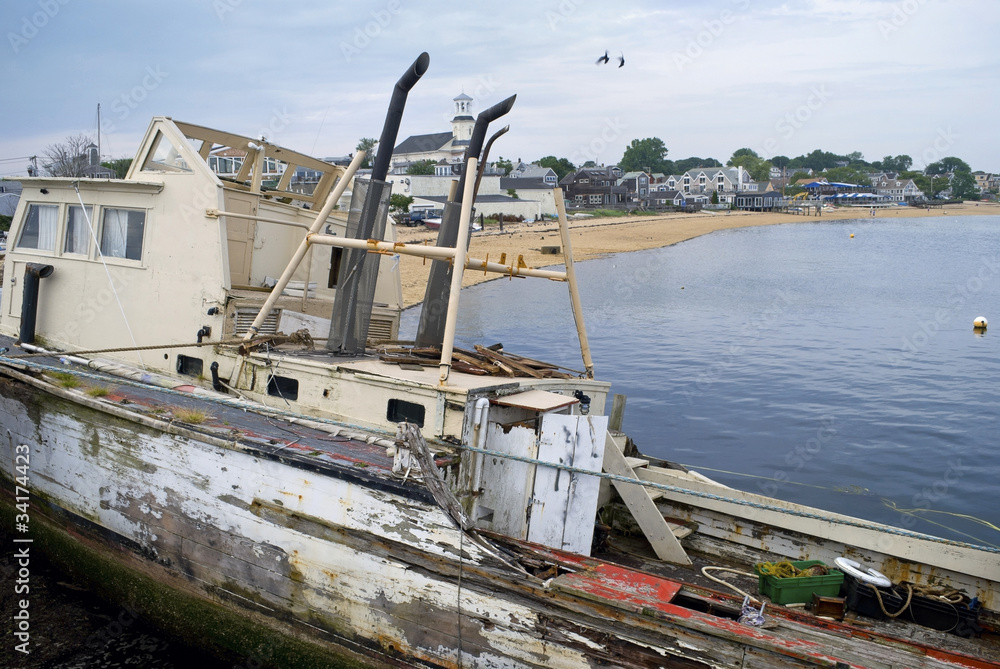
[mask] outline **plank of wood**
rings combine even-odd
[[[542,378],[542,375],[536,370],[522,363],[515,361],[508,357],[477,344],[475,348],[478,354],[521,372],[526,375],[535,378]]]
[[[470,355],[457,351],[453,351],[453,360],[457,360],[462,361],[472,366],[476,367],[489,374],[497,374],[499,370],[496,366],[483,360],[479,357]]]
[[[609,429],[613,431],[621,431],[624,415],[627,395],[621,394],[613,394],[613,400],[612,409],[610,414]]]
[[[689,565],[691,561],[670,528],[644,486],[637,484],[614,480],[613,484],[660,559],[668,562]],[[632,478],[636,475],[609,431],[607,434],[604,454],[603,471],[617,475]]]

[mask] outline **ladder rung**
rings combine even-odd
[[[682,539],[688,536],[694,532],[692,528],[686,525],[679,525],[671,522],[667,522],[668,527],[677,539]]]
[[[628,464],[630,468],[634,469],[648,466],[650,461],[645,459],[640,458],[630,457],[626,457],[625,459]]]

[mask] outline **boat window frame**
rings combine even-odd
[[[144,158],[139,172],[167,174],[194,175],[194,168],[187,163],[181,150],[162,129],[158,129]],[[172,151],[176,158],[180,160],[183,164],[179,166],[172,165],[158,158],[161,147],[169,147],[167,151]]]
[[[43,202],[27,202],[25,212],[18,224],[18,234],[11,249],[19,253],[49,257],[53,257],[58,255],[56,250],[59,246],[61,239],[60,229],[61,211],[61,203]],[[56,221],[53,239],[53,245],[51,249],[37,247],[37,241],[34,247],[23,246],[22,241],[25,235],[32,208],[51,207],[56,209]],[[39,229],[35,234],[36,240],[40,237],[40,220]]]
[[[88,227],[86,231],[86,249],[83,253],[72,251],[66,251],[66,244],[70,230],[70,219],[72,208],[83,209],[89,209],[90,219],[90,226],[93,227],[95,220],[95,213],[98,209],[98,205],[85,203],[82,208],[80,204],[70,202],[65,204],[63,214],[60,218],[59,243],[59,256],[77,260],[88,260],[92,259],[92,248],[90,244],[94,235]],[[86,223],[86,219],[82,222]]]
[[[149,226],[149,209],[144,207],[138,207],[118,205],[111,206],[101,205],[99,209],[99,221],[98,228],[95,232],[97,237],[97,244],[94,250],[95,260],[136,267],[144,266],[146,246],[146,237]],[[143,226],[138,259],[121,256],[108,255],[104,253],[104,237],[106,222],[106,214],[110,211],[143,212]],[[126,253],[128,243],[126,230]]]

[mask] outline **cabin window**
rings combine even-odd
[[[172,172],[178,172],[191,173],[191,169],[179,151],[162,132],[158,132],[150,152],[143,166],[141,171]]]
[[[297,400],[299,383],[297,379],[273,375],[269,377],[267,388],[267,395],[274,396],[287,400]]]
[[[89,222],[93,220],[93,207],[87,207],[86,212],[82,206],[70,205],[67,211],[67,219],[63,253],[68,254],[78,254],[85,255],[89,253],[90,229]]]
[[[203,360],[199,358],[183,355],[178,355],[176,368],[179,374],[197,377],[203,375]]]
[[[101,254],[106,257],[141,260],[145,215],[144,211],[117,209],[104,209],[103,224],[100,245]]]
[[[30,204],[28,210],[17,245],[17,249],[34,249],[54,252],[58,220],[58,205],[52,205]]]
[[[424,426],[425,406],[399,399],[389,399],[387,407],[387,413],[386,417],[389,422],[396,423],[405,421],[416,424],[419,428]]]

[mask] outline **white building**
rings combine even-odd
[[[451,131],[410,136],[394,148],[391,163],[391,173],[396,174],[405,174],[407,168],[411,163],[430,160],[437,164],[436,173],[442,176],[452,175],[450,164],[460,163],[469,144],[476,119],[471,114],[471,105],[473,98],[463,93],[454,99],[455,111]]]

